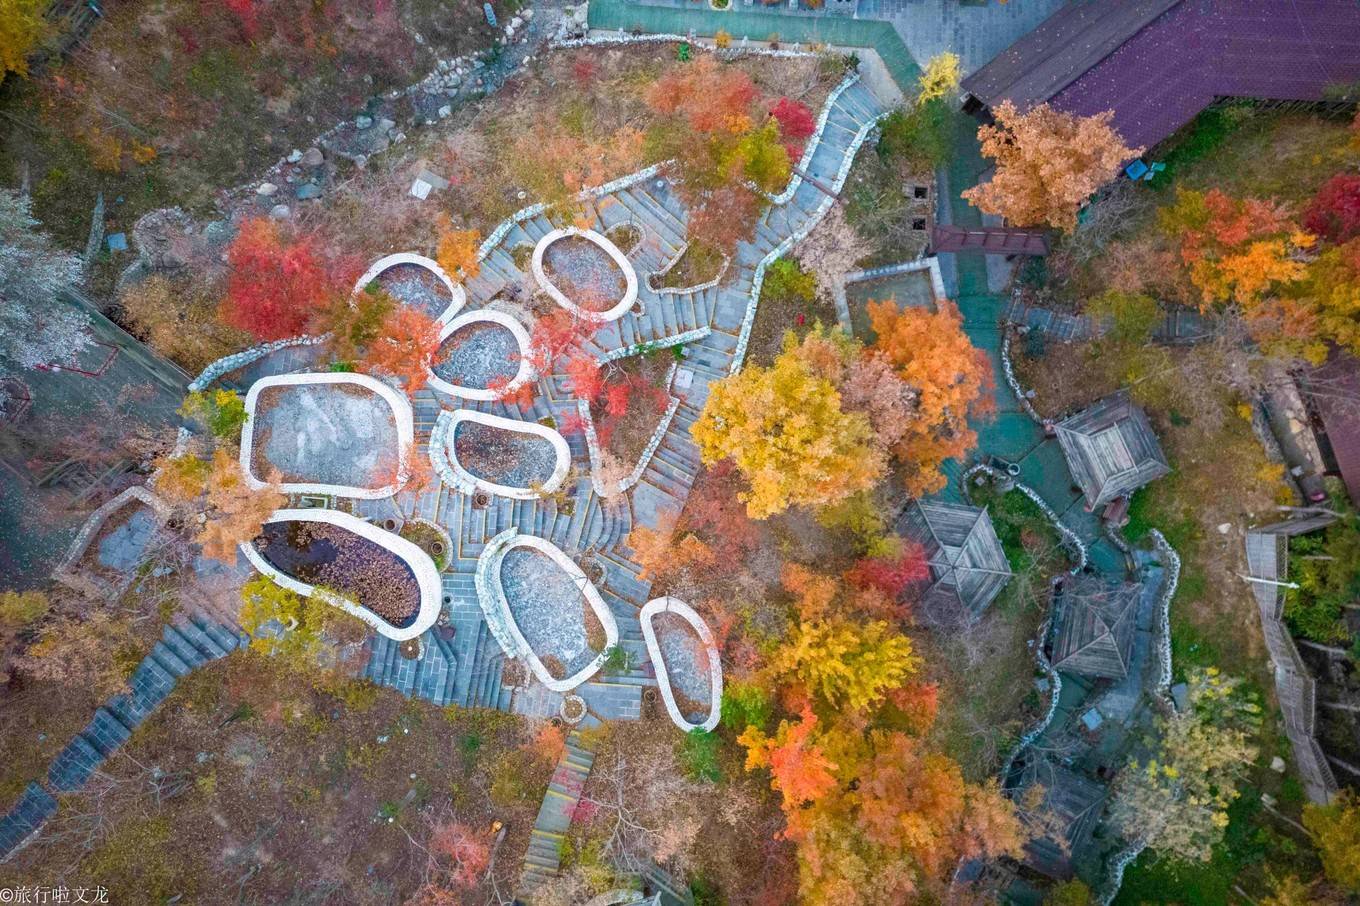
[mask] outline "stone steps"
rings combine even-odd
[[[525,854],[517,893],[519,898],[526,898],[539,886],[556,875],[560,866],[561,848],[594,761],[594,752],[586,745],[577,730],[568,735],[564,748],[545,793]]]

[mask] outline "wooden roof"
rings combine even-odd
[[[985,508],[935,502],[913,501],[899,520],[898,532],[923,546],[930,573],[929,584],[922,597],[926,605],[943,605],[943,610],[958,612],[975,619],[998,594],[1012,575],[1005,553]]]
[[[1182,0],[1079,0],[1062,6],[1044,21],[963,81],[963,88],[989,107],[1008,98],[1022,109],[1050,99],[1120,47],[1136,33]]]
[[[1089,509],[1094,509],[1118,497],[1130,494],[1138,488],[1170,472],[1170,468],[1145,413],[1122,392],[1108,397],[1057,425],[1057,436],[1075,480],[1083,492]]]
[[[1008,97],[1022,108],[1042,102],[1083,117],[1113,109],[1115,127],[1129,145],[1151,147],[1180,128],[1218,97],[1321,101],[1327,86],[1360,82],[1360,4],[1352,0],[1073,0],[962,83],[967,91],[989,107]]]
[[[1350,354],[1334,350],[1325,364],[1307,373],[1302,384],[1322,421],[1326,442],[1324,449],[1330,449],[1331,457],[1353,503],[1360,504],[1360,404],[1360,362]]]
[[[1033,836],[1024,846],[1024,863],[1047,877],[1066,880],[1072,878],[1072,855],[1088,845],[1101,812],[1107,791],[1102,785],[1043,757],[1026,766],[1020,788],[1014,798],[1019,802],[1027,802],[1026,793],[1038,784],[1044,792],[1036,808],[1020,810],[1020,819]]]
[[[1127,676],[1137,628],[1136,617],[1143,588],[1140,584],[1112,582],[1097,576],[1082,576],[1066,580],[1055,601],[1055,632],[1051,650],[1051,660],[1055,669],[1084,676],[1121,679]]]

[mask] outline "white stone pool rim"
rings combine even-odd
[[[494,613],[486,613],[490,624],[508,631],[513,650],[504,651],[509,657],[525,659],[537,680],[553,692],[565,693],[582,684],[602,667],[610,649],[618,644],[619,636],[616,620],[595,586],[574,561],[557,546],[546,540],[533,535],[519,534],[513,528],[489,542],[478,565],[478,572],[490,580],[488,584],[494,593],[494,601],[487,601],[485,595],[479,593],[479,600],[485,612],[494,607]],[[605,631],[606,639],[604,647],[589,664],[570,676],[562,679],[554,678],[525,638],[506,597],[501,577],[501,571],[505,554],[516,548],[531,548],[550,558],[583,595]],[[501,642],[500,633],[493,632]]]
[[[666,596],[650,600],[640,611],[639,616],[645,643],[656,673],[660,692],[669,717],[675,725],[686,733],[696,729],[710,733],[718,724],[720,717],[723,678],[720,658],[715,639],[710,629],[696,611],[688,604],[676,598]],[[667,612],[675,614],[687,622],[707,650],[710,676],[710,705],[708,718],[700,724],[688,721],[679,709],[653,624],[656,616]]]
[[[414,440],[414,425],[412,408],[408,399],[389,385],[368,375],[348,372],[327,373],[309,372],[265,377],[252,384],[244,401],[247,418],[241,437],[239,460],[247,482],[254,490],[270,486],[254,474],[252,468],[255,416],[259,396],[262,391],[274,387],[304,386],[318,384],[351,384],[371,391],[387,402],[393,411],[397,431],[398,463],[397,479],[395,483],[373,488],[305,482],[283,482],[278,486],[284,494],[315,494],[360,499],[380,499],[395,495],[406,483],[410,466],[408,459]]]
[[[556,491],[565,480],[571,465],[571,450],[566,440],[557,430],[536,422],[512,419],[467,409],[445,410],[438,416],[429,446],[430,457],[435,470],[441,479],[464,493],[471,494],[479,490],[505,498],[524,500],[536,499]],[[552,445],[556,458],[556,464],[552,474],[538,489],[498,484],[474,475],[458,462],[454,442],[458,426],[464,422],[471,422],[502,430],[541,437]]]
[[[400,642],[416,638],[432,627],[438,619],[442,605],[442,589],[439,574],[429,556],[414,543],[342,511],[323,509],[281,509],[275,511],[264,524],[294,521],[330,524],[351,532],[386,549],[400,558],[410,567],[419,587],[420,605],[414,622],[406,628],[397,628],[366,608],[344,597],[288,576],[269,563],[250,541],[240,544],[241,552],[255,569],[282,587],[306,597],[315,597],[362,620],[388,639]]]
[[[494,401],[502,394],[512,393],[536,377],[536,373],[529,359],[531,341],[529,333],[519,319],[507,313],[490,309],[481,309],[464,313],[444,323],[439,336],[441,346],[446,339],[464,327],[480,323],[491,323],[507,329],[514,337],[520,351],[520,359],[518,371],[501,393],[488,388],[471,388],[453,384],[442,379],[431,370],[428,379],[429,386],[450,396],[477,401]]]
[[[435,260],[409,251],[386,256],[373,263],[356,283],[351,295],[355,296],[389,269],[401,265],[412,265],[423,269],[433,274],[441,283],[449,293],[450,303],[437,318],[439,322],[446,323],[453,318],[466,303],[466,291],[462,285],[454,282]]]
[[[638,278],[633,266],[613,242],[597,231],[570,226],[553,230],[542,237],[535,246],[531,262],[531,270],[538,284],[558,305],[584,319],[599,322],[615,321],[623,316],[636,302],[638,294]],[[623,297],[610,308],[604,311],[593,311],[583,308],[566,297],[552,282],[545,272],[543,260],[547,248],[557,241],[571,237],[580,237],[594,244],[605,252],[620,270],[625,280],[626,285]]]

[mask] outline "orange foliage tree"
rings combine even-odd
[[[723,65],[707,54],[688,65],[670,69],[647,89],[644,100],[660,119],[645,136],[648,149],[654,157],[673,160],[680,174],[679,189],[690,210],[689,234],[719,248],[730,248],[750,234],[765,202],[748,183],[773,192],[788,179],[791,164],[776,123],[764,124],[765,114],[756,107],[757,91],[749,76],[738,68]]]
[[[781,793],[786,823],[783,836],[797,846],[801,903],[854,906],[917,901],[944,896],[955,866],[961,858],[989,858],[1018,854],[1026,838],[1013,806],[993,784],[969,784],[954,760],[930,750],[923,738],[933,711],[933,689],[922,686],[918,696],[926,702],[918,711],[923,718],[910,730],[872,728],[866,732],[843,719],[829,723],[804,706],[798,723],[783,721],[772,738],[752,725],[739,738],[748,753],[747,770],[770,769],[772,788]]]
[[[408,306],[399,306],[390,312],[383,321],[377,335],[364,351],[360,360],[363,370],[391,375],[403,383],[409,396],[424,387],[440,347],[440,323],[422,311]]]
[[[278,490],[280,477],[276,471],[269,476],[270,485],[257,489],[250,486],[237,459],[220,447],[214,453],[208,481],[206,520],[197,538],[205,556],[227,563],[236,563],[238,545],[256,537],[269,517],[286,503],[287,497]]]
[[[1090,195],[1115,176],[1124,163],[1142,153],[1143,148],[1128,148],[1112,125],[1113,111],[1087,117],[1074,116],[1041,104],[1021,113],[1011,101],[1004,101],[993,109],[997,125],[983,125],[978,133],[984,155],[996,162],[992,180],[962,192],[962,196],[986,213],[999,215],[1015,226],[1050,226],[1070,232],[1075,228],[1077,211]]]
[[[890,301],[870,302],[867,308],[876,339],[868,351],[883,358],[917,394],[917,417],[907,423],[893,450],[909,469],[905,479],[908,490],[918,496],[941,489],[947,481],[939,469],[944,461],[964,455],[976,442],[976,435],[968,425],[968,418],[990,412],[991,369],[986,354],[974,347],[962,329],[962,318],[954,303],[942,299],[936,312],[913,306],[903,308]]]
[[[1162,231],[1179,245],[1180,260],[1192,285],[1199,291],[1202,308],[1236,306],[1252,335],[1268,351],[1290,356],[1299,355],[1318,363],[1327,355],[1315,301],[1299,294],[1300,285],[1309,272],[1306,258],[1317,241],[1313,235],[1300,229],[1287,208],[1273,201],[1254,198],[1235,198],[1215,188],[1206,192],[1178,189],[1175,202],[1158,212]]]
[[[441,268],[456,280],[468,280],[476,277],[480,272],[480,264],[478,256],[481,234],[476,230],[456,230],[447,215],[441,215],[438,224],[439,235],[437,244],[436,259]]]

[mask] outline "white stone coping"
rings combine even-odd
[[[279,509],[272,514],[265,524],[290,521],[325,523],[347,530],[385,548],[402,559],[411,569],[420,590],[420,606],[414,622],[407,628],[397,628],[373,612],[345,597],[298,580],[281,572],[269,563],[250,541],[240,544],[241,552],[255,569],[282,587],[307,597],[313,596],[364,621],[385,637],[400,642],[418,637],[434,625],[442,608],[442,587],[438,571],[429,556],[415,544],[395,534],[381,529],[364,520],[340,511],[327,509]]]
[[[525,659],[538,681],[553,692],[565,693],[582,684],[601,668],[610,649],[618,644],[619,634],[615,618],[594,585],[579,567],[558,547],[545,539],[521,533],[514,527],[491,540],[484,550],[477,567],[479,600],[495,636],[509,657]],[[522,634],[506,598],[500,576],[501,564],[506,553],[517,547],[526,547],[539,551],[554,561],[582,594],[604,628],[606,639],[604,648],[591,663],[567,678],[555,680]]]
[[[508,330],[514,337],[520,351],[519,368],[502,393],[509,394],[535,379],[536,373],[530,360],[530,335],[519,319],[507,313],[492,309],[480,309],[464,313],[444,323],[439,335],[440,345],[456,331],[470,325],[484,322],[498,325]],[[491,401],[500,398],[495,390],[464,387],[443,380],[430,369],[428,383],[432,388],[452,396],[477,401]]]
[[[739,332],[737,344],[729,371],[736,374],[741,368],[749,342],[765,272],[768,266],[808,236],[820,222],[838,198],[858,151],[881,119],[888,115],[885,111],[875,119],[863,124],[848,147],[832,186],[835,197],[824,198],[802,228],[791,233],[758,263],[755,271],[746,312]],[[830,100],[823,110],[829,118]]]
[[[248,484],[256,490],[269,485],[252,473],[252,454],[254,438],[255,411],[261,391],[275,386],[302,386],[316,384],[350,384],[372,391],[388,403],[393,411],[398,437],[398,466],[396,482],[379,488],[372,488],[304,482],[284,482],[278,486],[283,493],[315,494],[360,499],[379,499],[395,495],[406,482],[409,472],[408,456],[414,440],[413,412],[408,398],[389,385],[368,375],[346,372],[312,372],[264,377],[252,384],[245,399],[247,420],[242,432],[239,459]]]
[[[859,81],[859,73],[852,69],[832,90],[823,104],[812,135],[803,150],[800,160],[810,163],[818,149],[834,104],[847,89]],[[765,196],[774,204],[779,205],[788,203],[804,181],[802,174],[795,169],[788,185],[778,194]]]
[[[650,600],[640,611],[639,618],[646,646],[656,672],[660,691],[668,714],[673,723],[683,731],[701,730],[709,733],[718,725],[720,717],[723,680],[720,656],[713,633],[696,611],[688,604],[673,597],[666,596]],[[687,720],[678,707],[653,623],[656,616],[665,612],[674,613],[686,621],[695,632],[707,650],[710,675],[710,714],[704,722],[696,724]]]
[[[638,291],[638,278],[635,270],[624,254],[608,238],[594,230],[569,226],[551,231],[540,239],[534,249],[531,262],[532,273],[541,288],[561,307],[586,320],[598,322],[611,322],[620,318],[636,303]],[[586,309],[567,298],[550,280],[543,267],[543,259],[546,249],[555,242],[572,237],[579,237],[592,243],[604,251],[621,271],[626,283],[623,297],[606,311],[599,312]]]
[[[386,256],[373,263],[355,284],[352,295],[356,295],[381,276],[384,272],[398,265],[410,265],[421,268],[433,274],[444,286],[450,297],[450,303],[436,320],[444,324],[452,319],[466,303],[466,292],[463,286],[454,282],[438,263],[432,259],[415,253],[403,252]]]
[[[578,412],[583,424],[588,453],[592,469],[591,482],[596,494],[605,500],[623,493],[638,483],[663,440],[682,401],[669,391],[679,368],[679,362],[672,364],[664,381],[669,400],[667,407],[630,473],[622,479],[612,488],[607,487],[601,479],[603,458],[593,417],[588,401],[578,399],[576,403]],[[607,360],[601,359],[601,365]]]
[[[296,346],[316,345],[325,341],[329,334],[318,336],[306,335],[263,343],[220,358],[211,363],[192,381],[186,386],[190,392],[200,392],[224,375],[281,349]]]
[[[143,486],[132,486],[98,507],[87,519],[71,543],[65,556],[51,574],[54,580],[80,591],[86,591],[94,586],[82,581],[75,573],[75,568],[89,547],[98,531],[103,527],[111,516],[128,505],[135,502],[145,506],[152,511],[158,529],[167,522],[171,514],[170,505]]]
[[[571,453],[568,443],[558,430],[533,421],[512,419],[467,409],[443,410],[439,415],[431,435],[429,450],[432,463],[441,480],[464,493],[471,494],[478,490],[510,499],[530,500],[555,492],[563,483],[570,469]],[[556,455],[556,463],[552,475],[537,490],[498,484],[473,475],[457,461],[454,442],[457,426],[464,421],[477,423],[498,429],[541,437],[551,444]]]
[[[685,241],[673,258],[660,269],[650,273],[647,280],[649,288],[659,296],[666,294],[674,296],[694,295],[715,287],[722,281],[731,263],[731,257],[725,254],[715,277],[707,281],[686,287],[658,287],[655,281],[667,275],[679,263],[691,246],[690,241]]]
[[[934,256],[928,256],[905,262],[847,273],[843,279],[845,284],[875,280],[912,272],[927,271],[931,281],[932,291],[937,302],[948,298],[938,258]]]

